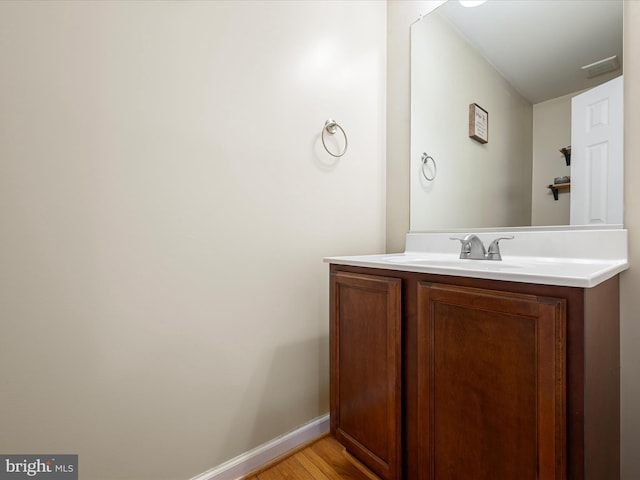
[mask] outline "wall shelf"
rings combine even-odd
[[[567,183],[557,184],[548,185],[547,189],[548,187],[552,191],[554,198],[554,200],[558,201],[558,194],[559,190],[562,190],[570,188],[571,183]]]

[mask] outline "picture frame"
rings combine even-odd
[[[476,103],[469,104],[469,137],[483,144],[488,143],[488,112]]]

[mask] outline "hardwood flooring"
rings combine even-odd
[[[372,473],[364,466],[346,452],[345,448],[330,435],[326,435],[295,451],[282,457],[244,478],[244,480],[379,480],[381,479]]]

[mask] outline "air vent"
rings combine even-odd
[[[620,62],[617,56],[616,55],[606,58],[585,66],[582,66],[581,68],[586,74],[588,79],[590,78],[611,72],[620,68]]]

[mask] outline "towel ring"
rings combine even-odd
[[[346,153],[348,144],[347,136],[344,130],[337,122],[330,118],[326,122],[321,133],[321,137],[323,145],[325,149],[328,153],[334,157],[342,157]],[[336,133],[339,128],[344,137],[345,141],[344,149],[339,154],[335,154],[330,151],[326,144],[324,139],[325,131],[332,135]]]
[[[430,182],[434,180],[436,178],[437,172],[437,168],[435,160],[429,155],[426,152],[421,155],[422,166],[421,168],[422,174],[426,180]],[[429,161],[430,159],[433,165],[433,175],[430,177],[426,174],[425,169],[425,167]]]

